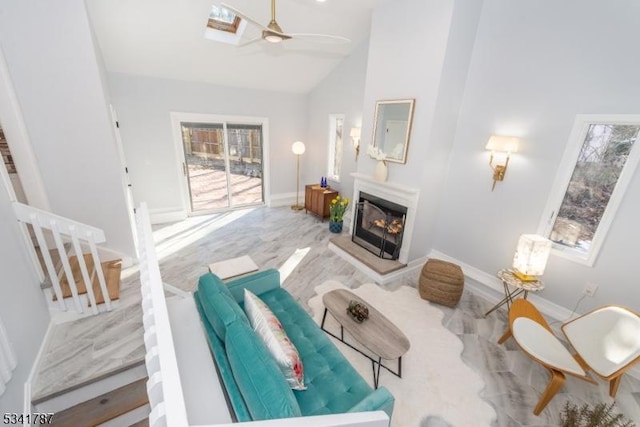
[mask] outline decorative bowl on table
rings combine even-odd
[[[369,317],[369,311],[367,306],[355,300],[351,300],[347,309],[347,312],[357,323],[361,323]]]

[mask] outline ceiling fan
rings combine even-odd
[[[239,45],[239,47],[245,46],[263,40],[272,43],[279,43],[285,40],[292,39],[304,39],[308,41],[320,43],[329,43],[342,44],[351,43],[350,39],[340,36],[321,34],[288,33],[284,33],[276,20],[276,13],[275,0],[271,0],[271,21],[266,26],[233,7],[223,3],[221,5],[241,18],[261,29],[262,29],[262,36]]]

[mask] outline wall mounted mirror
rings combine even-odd
[[[413,112],[415,101],[414,99],[405,99],[403,100],[390,100],[378,101],[376,104],[373,141],[373,146],[386,154],[386,161],[400,163],[406,163],[406,160],[411,129]]]

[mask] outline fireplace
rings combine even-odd
[[[405,227],[405,221],[408,208],[365,192],[360,192],[358,202],[356,206],[354,226],[352,234],[352,241],[373,253],[380,258],[394,260],[399,258]]]

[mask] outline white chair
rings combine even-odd
[[[602,378],[610,382],[609,395],[614,398],[624,372],[640,360],[640,316],[636,313],[620,306],[604,306],[564,324],[561,329],[571,345],[576,351],[581,365],[595,373]]]
[[[591,370],[604,379],[610,381],[610,395],[614,397],[624,372],[640,359],[640,316],[630,310],[615,306],[602,307],[564,324],[561,329],[577,353],[572,355],[554,334],[548,324],[534,305],[524,299],[514,301],[509,312],[509,328],[497,342],[501,344],[512,336],[522,351],[535,361],[548,369],[551,375],[549,382],[533,412],[537,416],[565,383],[566,374],[597,384],[585,371]]]
[[[512,303],[509,313],[509,328],[497,342],[501,344],[512,336],[522,351],[536,362],[548,369],[551,375],[550,380],[533,412],[535,415],[539,415],[549,402],[565,383],[567,374],[595,384],[594,380],[589,377],[579,362],[564,346],[553,333],[549,325],[535,307],[527,299],[517,299]]]

